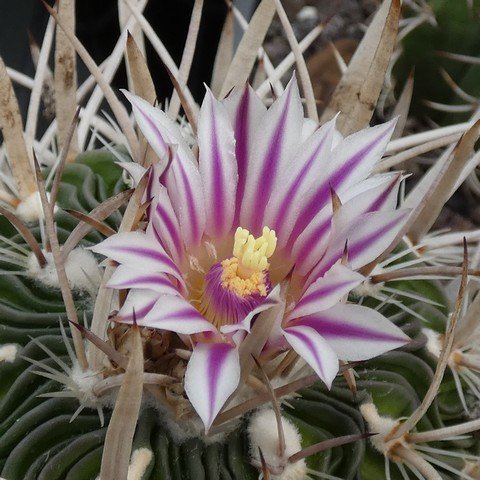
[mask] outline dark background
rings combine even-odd
[[[7,65],[30,76],[34,74],[28,41],[28,31],[40,45],[48,19],[48,15],[39,0],[0,0],[0,54]],[[120,34],[117,9],[117,0],[76,0],[77,17],[76,34],[98,64],[110,54]],[[205,0],[196,53],[193,63],[189,81],[189,86],[195,98],[200,101],[204,93],[203,83],[209,81],[219,38],[227,10],[225,0]],[[151,0],[145,9],[144,14],[166,46],[175,61],[180,62],[194,0]],[[164,99],[171,95],[172,89],[168,76],[157,56],[146,39],[147,57],[157,91],[158,101],[163,103]],[[28,105],[29,89],[15,86],[23,115]],[[122,65],[112,83],[114,90],[127,86],[125,69]],[[80,81],[88,75],[80,60],[78,66]]]

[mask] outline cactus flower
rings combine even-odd
[[[339,370],[339,360],[365,360],[406,344],[409,337],[376,310],[344,301],[348,293],[365,279],[358,271],[376,258],[391,245],[408,216],[408,210],[396,210],[400,173],[372,175],[376,162],[381,158],[395,126],[391,121],[343,138],[335,128],[335,118],[320,127],[305,119],[295,77],[268,110],[248,85],[235,89],[220,102],[208,89],[199,114],[195,145],[192,149],[176,124],[161,111],[127,92],[138,125],[161,161],[150,168],[145,200],[151,200],[146,231],[117,233],[91,249],[119,263],[107,286],[131,291],[119,314],[119,321],[132,323],[134,310],[138,325],[175,332],[192,351],[185,375],[185,392],[207,429],[240,382],[239,347],[262,311],[279,312],[265,349],[282,352],[293,348],[329,387]]]

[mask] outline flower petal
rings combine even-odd
[[[240,373],[239,356],[237,348],[225,343],[200,343],[195,346],[185,374],[185,390],[188,398],[205,425],[206,431],[210,428],[215,418],[229,397],[236,389],[240,380]]]
[[[376,259],[394,240],[410,214],[410,210],[384,211],[363,214],[349,222],[345,222],[345,217],[339,217],[341,225],[336,225],[335,216],[333,222],[333,226],[328,249],[321,261],[312,271],[308,278],[307,283],[320,277],[343,255],[345,244],[348,249],[348,261],[351,268],[356,270]]]
[[[235,153],[237,162],[238,178],[235,207],[235,224],[239,225],[240,207],[244,197],[246,180],[250,158],[254,147],[254,140],[255,134],[261,119],[266,112],[266,108],[261,100],[256,94],[250,85],[246,84],[243,88],[235,88],[223,102],[229,116],[234,130],[235,144]]]
[[[180,296],[172,295],[163,295],[157,298],[157,301],[154,306],[141,322],[139,321],[139,325],[160,329],[172,331],[181,334],[191,334],[209,331],[216,332],[216,328],[208,321],[186,300]]]
[[[254,147],[248,160],[248,165],[245,192],[240,211],[240,225],[249,230],[256,236],[260,233],[264,224],[264,215],[267,204],[273,191],[277,188],[283,188],[278,183],[279,175],[282,170],[286,168],[297,148],[301,137],[301,131],[303,123],[303,111],[295,77],[293,77],[282,96],[274,103],[264,115],[256,127],[253,142]]]
[[[182,157],[176,151],[169,169],[165,175],[165,182],[180,225],[184,242],[187,247],[199,245],[203,235],[206,221],[205,202],[202,179],[196,166],[189,161],[182,161]]]
[[[132,323],[134,319],[134,315],[137,322],[142,320],[154,306],[158,298],[158,293],[152,291],[140,289],[134,289],[129,292],[125,301],[122,307],[117,314],[118,321],[125,323]]]
[[[102,242],[90,248],[93,251],[108,257],[122,264],[147,272],[167,273],[177,278],[183,285],[184,281],[176,265],[166,253],[161,245],[153,238],[141,232],[123,232],[111,236]]]
[[[337,215],[336,220],[338,225],[338,215],[348,216],[348,222],[352,222],[362,214],[378,210],[395,209],[396,205],[400,178],[399,174],[388,174],[369,178],[355,185],[339,195],[341,201],[345,204]],[[331,222],[333,213],[330,201],[315,217],[295,241],[292,250],[292,255],[295,259],[297,272],[301,275],[306,275],[318,262],[322,257],[325,251],[331,230]]]
[[[168,276],[162,273],[147,273],[143,271],[135,269],[129,266],[119,265],[107,283],[107,287],[119,289],[141,289],[150,290],[157,293],[157,297],[163,294],[175,295],[179,294],[179,290],[172,283]]]
[[[312,367],[322,381],[330,388],[339,368],[339,364],[337,356],[328,343],[317,331],[307,326],[294,326],[284,329],[284,336],[293,349]]]
[[[279,184],[283,186],[274,190],[267,208],[265,219],[265,224],[276,231],[278,239],[278,248],[282,248],[285,244],[294,225],[304,202],[305,192],[309,192],[314,184],[322,177],[330,159],[330,154],[335,128],[335,118],[322,126],[300,147],[299,151],[295,156],[295,161],[290,163],[279,175]]]
[[[225,107],[215,99],[211,91],[208,88],[200,111],[198,125],[199,168],[204,184],[207,216],[206,231],[210,236],[221,237],[231,230],[235,212],[236,189],[238,177],[235,153],[235,141],[232,128]]]
[[[337,303],[354,288],[361,284],[364,279],[363,275],[353,271],[349,268],[338,262],[332,266],[325,276],[320,278],[310,285],[294,308],[287,317],[289,320],[313,314],[327,309],[333,306]]]
[[[376,164],[383,154],[393,131],[396,121],[391,121],[384,124],[363,130],[347,137],[331,152],[332,159],[322,178],[317,180],[315,187],[305,197],[303,208],[291,233],[291,239],[296,239],[315,216],[330,200],[330,193],[331,187],[338,193],[368,177]]]
[[[280,285],[276,285],[262,303],[248,314],[242,321],[236,324],[228,325],[224,325],[220,327],[220,331],[225,334],[235,332],[241,330],[248,332],[250,332],[251,326],[252,321],[255,316],[260,313],[271,308],[276,305],[280,302],[280,292],[281,290]]]
[[[348,361],[357,361],[369,359],[391,350],[402,346],[409,342],[410,338],[399,328],[378,312],[370,308],[358,305],[346,304],[338,304],[328,310],[294,321],[293,324],[307,326],[315,330],[327,340],[340,359]]]
[[[196,245],[200,242],[205,226],[205,209],[203,185],[201,177],[193,156],[178,127],[159,109],[154,107],[144,100],[123,90],[123,92],[132,105],[135,118],[142,132],[152,148],[161,159],[168,158],[171,144],[176,146],[170,166],[165,175],[165,183],[179,219],[182,231],[186,245]],[[157,178],[151,180],[156,183]]]
[[[132,94],[126,90],[122,90],[122,92],[131,104],[135,119],[140,129],[150,145],[161,160],[168,156],[170,145],[177,145],[185,157],[191,157],[189,149],[178,127],[163,111],[158,108],[153,106],[145,100],[138,96]]]
[[[165,249],[177,265],[181,263],[184,257],[184,248],[179,224],[166,189],[161,185],[159,185],[157,191],[150,216],[150,222],[147,228],[147,233],[152,234]]]

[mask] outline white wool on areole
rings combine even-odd
[[[13,363],[15,360],[17,356],[18,350],[18,345],[12,344],[6,344],[0,346],[0,362]]]
[[[23,221],[27,223],[38,222],[39,219],[43,219],[44,215],[40,195],[38,191],[35,191],[28,196],[24,199],[20,201],[16,208],[14,213],[18,217]],[[56,211],[58,207],[54,206],[54,211]],[[47,193],[47,197],[49,197],[49,193]]]
[[[27,197],[20,202],[16,208],[15,213],[20,219],[27,223],[34,222],[44,218],[42,206],[39,192],[37,191],[32,193]]]
[[[360,412],[367,423],[370,432],[374,432],[377,434],[370,437],[370,441],[373,447],[383,454],[388,453],[388,442],[385,442],[386,436],[397,426],[399,422],[393,418],[380,415],[375,404],[371,403],[365,403],[360,406]]]
[[[258,469],[261,465],[259,450],[261,450],[266,463],[272,473],[271,480],[304,480],[307,476],[307,467],[304,459],[293,463],[288,463],[288,458],[302,449],[301,442],[301,436],[295,425],[290,421],[283,417],[281,418],[285,439],[285,451],[282,457],[279,456],[278,447],[278,434],[276,417],[274,411],[270,408],[262,408],[256,412],[251,416],[248,428],[248,433],[250,444],[249,448],[251,461]]]
[[[82,290],[92,292],[96,291],[101,281],[101,273],[97,262],[92,252],[80,247],[71,251],[65,263],[65,270],[71,289]],[[37,258],[32,253],[28,258],[27,274],[38,281],[50,287],[59,288],[58,278],[52,252],[43,251],[47,264],[43,267],[39,266]]]
[[[127,480],[141,480],[144,476],[147,469],[153,459],[153,451],[145,447],[141,447],[133,451],[131,456],[129,468],[128,469]]]
[[[427,337],[427,341],[426,346],[427,350],[438,359],[440,356],[443,346],[442,339],[442,335],[435,331],[431,329],[427,328],[423,328],[422,333]]]
[[[95,395],[94,390],[95,385],[102,379],[101,375],[89,369],[83,370],[77,362],[75,362],[71,369],[70,379],[76,388],[76,396],[81,404],[86,407],[95,408],[103,405],[108,396],[101,400]]]

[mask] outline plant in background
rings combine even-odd
[[[477,97],[479,93],[477,85],[478,73],[478,62],[477,57],[479,49],[478,38],[479,30],[478,21],[479,3],[475,1],[462,1],[458,2],[429,0],[405,2],[405,24],[402,34],[398,60],[393,71],[400,84],[404,83],[412,69],[416,70],[412,103],[412,113],[421,118],[430,117],[442,125],[465,120],[476,109]],[[437,77],[439,81],[431,82],[432,77]]]
[[[399,1],[384,1],[320,119],[302,54],[309,41],[297,42],[280,1],[262,0],[248,26],[231,4],[218,50],[213,79],[199,109],[186,86],[204,2],[196,0],[184,54],[178,68],[141,13],[147,2],[120,1],[123,23],[133,34],[123,36],[101,70],[73,34],[73,2],[62,2],[58,12],[49,8],[52,17],[41,47],[26,126],[22,126],[9,77],[23,79],[0,64],[0,105],[5,147],[2,164],[0,331],[0,469],[5,479],[220,479],[271,478],[279,480],[311,478],[412,478],[476,478],[478,442],[467,435],[476,429],[479,392],[477,289],[479,232],[430,232],[442,207],[479,162],[473,147],[480,134],[477,122],[454,126],[463,135],[446,142],[441,129],[404,138],[396,120],[368,128],[393,51],[400,12]],[[36,122],[54,28],[59,52],[71,62],[57,62],[54,73],[57,116],[41,139],[36,137]],[[144,33],[169,71],[175,91],[167,109],[154,106],[155,90],[141,52]],[[424,151],[451,144],[426,174],[405,193],[405,175],[388,169]],[[293,52],[275,69],[260,46],[275,13],[279,16]],[[131,91],[127,93],[139,131],[108,84],[126,50]],[[75,51],[93,74],[84,87],[60,80],[75,72]],[[237,50],[233,52],[232,24],[235,16],[246,29]],[[278,79],[296,62],[297,75],[284,88]],[[108,102],[114,119],[96,113],[103,97]],[[97,83],[84,108],[76,109],[77,100]],[[266,103],[263,79],[274,86]],[[254,69],[258,91],[247,83]]]

